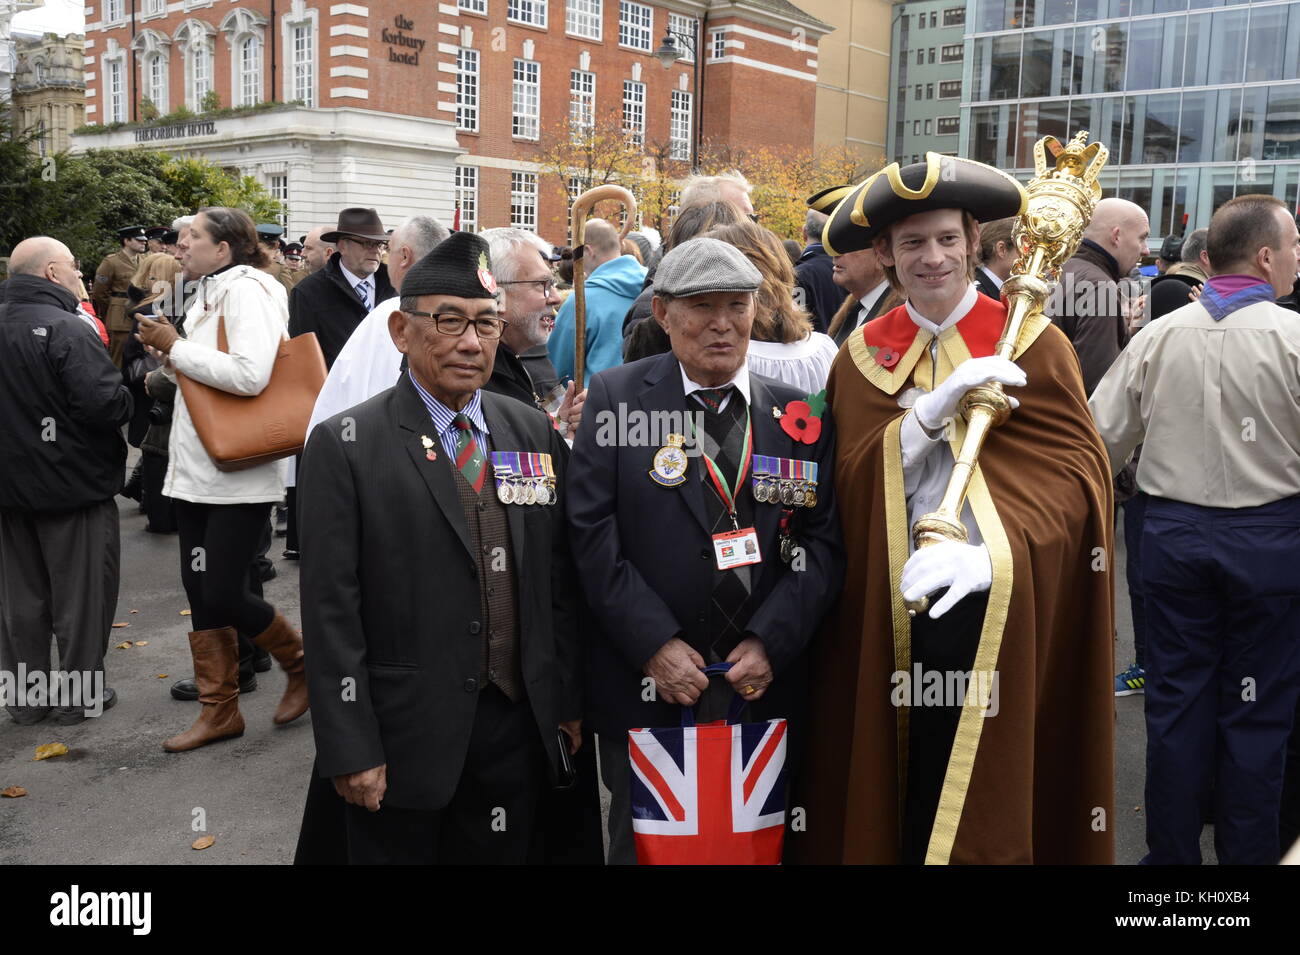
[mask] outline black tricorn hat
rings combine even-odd
[[[401,289],[402,296],[448,295],[468,299],[487,299],[496,297],[497,284],[492,274],[487,241],[475,233],[458,231],[442,242],[411,267],[403,278]]]
[[[970,212],[977,221],[984,222],[1018,215],[1024,211],[1028,196],[1018,181],[1000,170],[975,161],[928,152],[925,162],[901,167],[896,163],[890,164],[853,188],[834,208],[823,230],[822,245],[831,256],[867,249],[882,230],[897,221],[922,212],[954,208]]]
[[[806,199],[806,204],[811,209],[829,215],[843,198],[852,192],[854,188],[853,184],[833,186],[822,190]]]
[[[372,208],[345,208],[340,213],[336,230],[322,234],[321,241],[327,243],[336,243],[340,237],[359,238],[374,241],[388,241],[389,237],[376,210]]]
[[[131,226],[117,229],[117,234],[120,240],[135,239],[147,239],[146,229],[142,226]]]

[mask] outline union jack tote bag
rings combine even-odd
[[[671,728],[637,728],[629,731],[629,753],[631,769],[631,815],[639,865],[777,865],[781,862],[785,817],[786,719],[747,723],[737,722],[745,703],[738,694],[733,698],[727,719],[696,725],[692,707],[683,707],[682,726]],[[731,664],[714,664],[704,670],[711,675],[727,671]]]

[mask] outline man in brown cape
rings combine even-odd
[[[803,775],[806,830],[791,848],[801,861],[860,863],[1113,863],[1112,504],[1107,458],[1089,413],[1077,358],[1065,336],[1040,314],[1029,317],[1012,363],[992,355],[1005,323],[1006,306],[975,293],[971,280],[980,222],[1023,213],[1026,193],[1011,177],[983,164],[928,153],[925,164],[891,165],[867,180],[837,206],[824,231],[824,245],[832,256],[873,246],[905,303],[856,330],[832,367],[827,394],[841,433],[836,469],[847,563],[843,594],[819,641],[813,685],[817,707],[809,766]],[[961,518],[970,541],[940,543],[912,552],[910,526],[941,500],[966,426],[956,404],[967,390],[993,380],[1009,386],[1014,412],[985,442]],[[931,607],[910,619],[904,602],[931,593]]]

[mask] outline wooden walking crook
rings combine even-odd
[[[625,225],[619,235],[620,241],[632,230],[637,214],[637,205],[634,196],[626,188],[613,184],[604,184],[588,190],[575,198],[572,209],[571,226],[573,254],[573,289],[575,309],[575,339],[574,380],[578,392],[584,389],[585,357],[585,303],[583,254],[585,239],[585,224],[588,215],[596,203],[606,200],[618,200],[626,207]]]

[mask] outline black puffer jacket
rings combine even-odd
[[[43,512],[76,509],[113,498],[123,486],[126,445],[119,429],[132,413],[132,398],[98,336],[77,313],[77,299],[71,292],[40,276],[16,275],[5,283],[4,305],[0,305],[0,444],[6,460],[0,471],[0,508]]]

